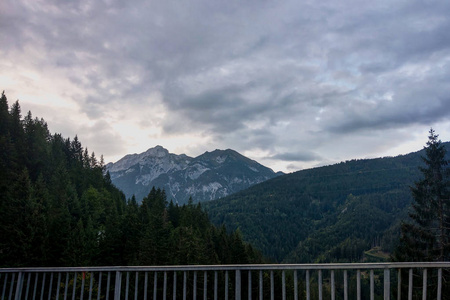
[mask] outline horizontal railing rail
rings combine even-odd
[[[199,265],[177,266],[126,266],[43,268],[0,268],[0,291],[1,299],[115,299],[273,299],[333,299],[371,299],[379,298],[388,299],[410,299],[417,298],[442,300],[443,291],[448,291],[450,262],[400,262],[396,263],[341,263],[319,264],[265,264],[243,265]]]

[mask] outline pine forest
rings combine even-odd
[[[112,184],[108,173],[104,173],[103,157],[98,158],[82,145],[77,136],[72,139],[50,133],[44,120],[36,118],[29,112],[23,117],[18,101],[9,106],[6,95],[2,93],[0,100],[0,234],[0,267],[131,265],[215,264],[240,263],[263,263],[263,256],[243,240],[239,231],[227,232],[224,226],[215,227],[210,223],[207,215],[199,204],[194,205],[192,201],[180,207],[168,201],[164,191],[159,189],[153,189],[139,206],[134,198],[126,199],[123,193]]]

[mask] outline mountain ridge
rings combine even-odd
[[[179,155],[171,153],[162,146],[158,145],[139,154],[128,154],[116,162],[107,164],[106,169],[110,174],[112,182],[125,193],[128,199],[134,194],[140,202],[148,193],[153,186],[166,190],[169,199],[180,204],[186,203],[191,196],[195,202],[202,202],[221,198],[250,186],[280,175],[269,168],[262,165],[256,161],[246,157],[234,150],[230,149],[223,150],[217,149],[210,152],[206,152],[196,157],[191,157],[184,154]]]

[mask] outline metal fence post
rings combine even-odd
[[[21,272],[19,272],[17,282],[15,295],[15,299],[17,300],[21,298],[22,282],[23,273]]]
[[[370,300],[374,300],[374,271],[372,268],[370,271]],[[396,298],[399,300],[402,298],[400,297]]]
[[[384,274],[384,300],[390,300],[390,269],[386,268],[385,267]]]
[[[331,270],[331,279],[330,277],[331,283],[331,300],[335,300],[335,277],[334,270]]]
[[[442,281],[442,268],[439,268],[438,271],[438,279],[437,296],[437,300],[441,300]]]
[[[240,300],[241,298],[241,275],[240,270],[236,270],[235,287],[235,298],[236,300]]]
[[[323,299],[322,288],[322,270],[319,269],[318,272],[318,294],[319,300],[322,300]]]
[[[121,289],[121,285],[122,273],[121,271],[116,271],[115,286],[114,296],[114,300],[120,300]]]
[[[344,270],[344,300],[348,300],[348,271],[346,270]]]
[[[306,284],[306,299],[309,300],[310,300],[310,275],[309,270],[306,270],[306,280],[305,278]]]
[[[361,272],[359,268],[357,271],[357,300],[361,300]]]
[[[422,300],[426,300],[427,296],[427,270],[426,267],[423,271],[423,287]]]

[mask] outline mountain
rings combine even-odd
[[[115,163],[110,163],[105,167],[110,174],[112,182],[125,193],[128,199],[134,194],[139,202],[149,193],[153,186],[165,189],[168,198],[180,204],[186,203],[191,196],[195,202],[207,201],[223,197],[280,175],[231,149],[208,152],[194,158],[183,154],[179,155],[173,154],[161,146],[157,146],[139,154],[133,154],[127,155]]]
[[[333,262],[349,262],[364,259],[375,259],[373,255],[365,255],[369,250],[378,249],[388,253],[393,249],[398,238],[400,230],[399,225],[401,220],[408,218],[408,209],[412,200],[410,188],[421,175],[419,168],[423,163],[424,150],[406,155],[373,159],[353,160],[333,165],[304,170],[274,178],[224,198],[203,205],[214,224],[223,224],[229,229],[239,228],[245,240],[251,243],[265,255],[277,261],[289,263]],[[443,144],[450,150],[450,143]],[[450,159],[448,151],[446,159]]]

